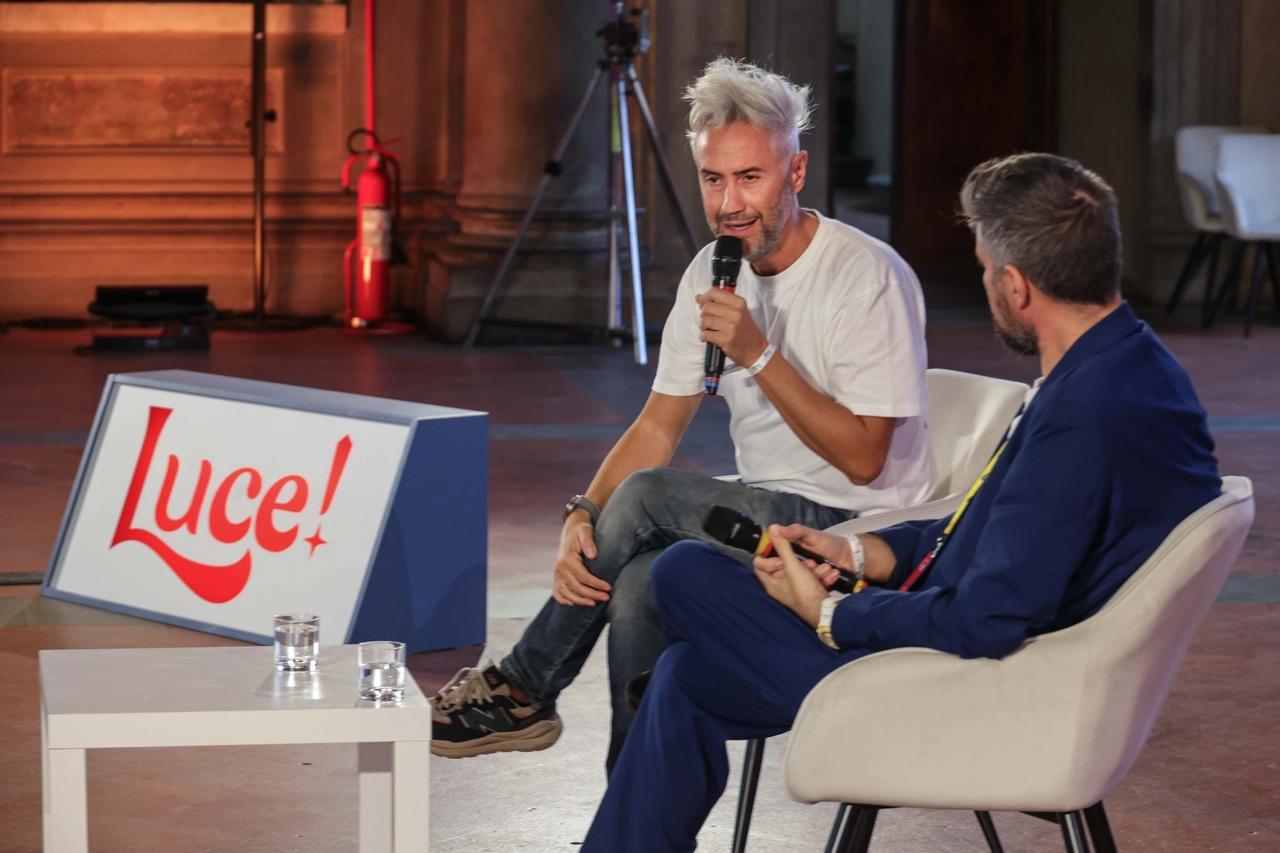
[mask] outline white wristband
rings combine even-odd
[[[849,534],[846,537],[850,544],[853,558],[853,565],[851,569],[858,580],[865,580],[865,575],[866,565],[865,550],[859,536],[855,534]]]
[[[768,343],[766,348],[757,360],[747,370],[749,375],[754,376],[764,369],[764,368],[775,354],[777,350],[776,346],[772,343]]]

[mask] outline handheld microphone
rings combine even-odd
[[[775,552],[774,544],[768,532],[747,515],[729,507],[717,505],[711,507],[704,519],[703,529],[709,536],[727,545],[761,557],[773,556]],[[826,563],[839,572],[840,577],[831,588],[846,593],[853,593],[860,582],[853,573],[792,542],[792,549],[798,557],[815,561],[819,565]]]
[[[736,287],[736,279],[741,265],[742,255],[742,240],[732,236],[721,236],[716,240],[712,259],[713,287],[725,288],[732,293]],[[706,345],[705,366],[705,395],[716,395],[724,368],[725,358],[722,349],[709,341]]]

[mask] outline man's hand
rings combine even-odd
[[[605,602],[609,600],[610,584],[592,574],[584,564],[583,558],[594,559],[598,554],[589,517],[584,510],[575,510],[567,519],[562,529],[558,558],[553,575],[553,599],[564,605],[595,606],[596,602]]]
[[[755,323],[743,298],[725,289],[714,287],[695,297],[701,308],[701,341],[717,344],[729,359],[744,367],[752,365],[766,349],[768,342]]]
[[[753,565],[756,574],[769,595],[793,611],[815,630],[819,620],[822,603],[828,596],[827,588],[817,575],[817,567],[805,567],[796,557],[789,542],[778,525],[771,525],[769,530],[780,558],[756,558]]]
[[[810,528],[800,524],[793,524],[784,526],[777,526],[778,536],[771,535],[775,542],[779,539],[783,539],[823,558],[831,564],[850,570],[854,569],[854,558],[849,540],[845,537]],[[808,564],[813,561],[801,561]]]

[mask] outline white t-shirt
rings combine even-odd
[[[854,228],[820,215],[818,228],[808,248],[791,266],[776,276],[758,277],[744,261],[735,292],[744,299],[758,328],[809,384],[856,415],[899,418],[882,474],[867,486],[859,486],[803,444],[746,370],[728,360],[719,389],[729,406],[738,472],[744,484],[797,494],[827,506],[863,512],[904,508],[928,500],[935,483],[935,466],[925,426],[927,352],[924,337],[925,316],[921,288],[912,270],[892,248]],[[678,397],[703,393],[705,344],[700,339],[700,309],[694,297],[710,288],[713,244],[704,247],[686,270],[664,331],[653,391]]]

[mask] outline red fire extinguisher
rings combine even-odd
[[[411,324],[389,322],[391,267],[407,261],[395,240],[396,227],[400,220],[400,170],[398,157],[386,148],[397,140],[382,143],[375,133],[374,48],[374,0],[365,0],[366,127],[355,130],[348,136],[347,145],[350,155],[343,168],[342,185],[344,190],[351,190],[353,166],[364,159],[364,169],[357,182],[357,234],[344,253],[345,330],[349,332],[403,333],[416,330]],[[368,147],[362,150],[355,149],[356,139],[367,137]]]
[[[353,167],[362,159],[365,167],[357,182],[357,236],[347,247],[344,257],[344,286],[347,328],[355,330],[372,329],[388,320],[390,281],[395,226],[399,219],[399,166],[397,157],[383,147],[372,132],[361,130],[352,134],[351,142],[361,134],[367,135],[372,143],[366,151],[354,153],[348,158],[343,171],[343,188],[350,191]]]

